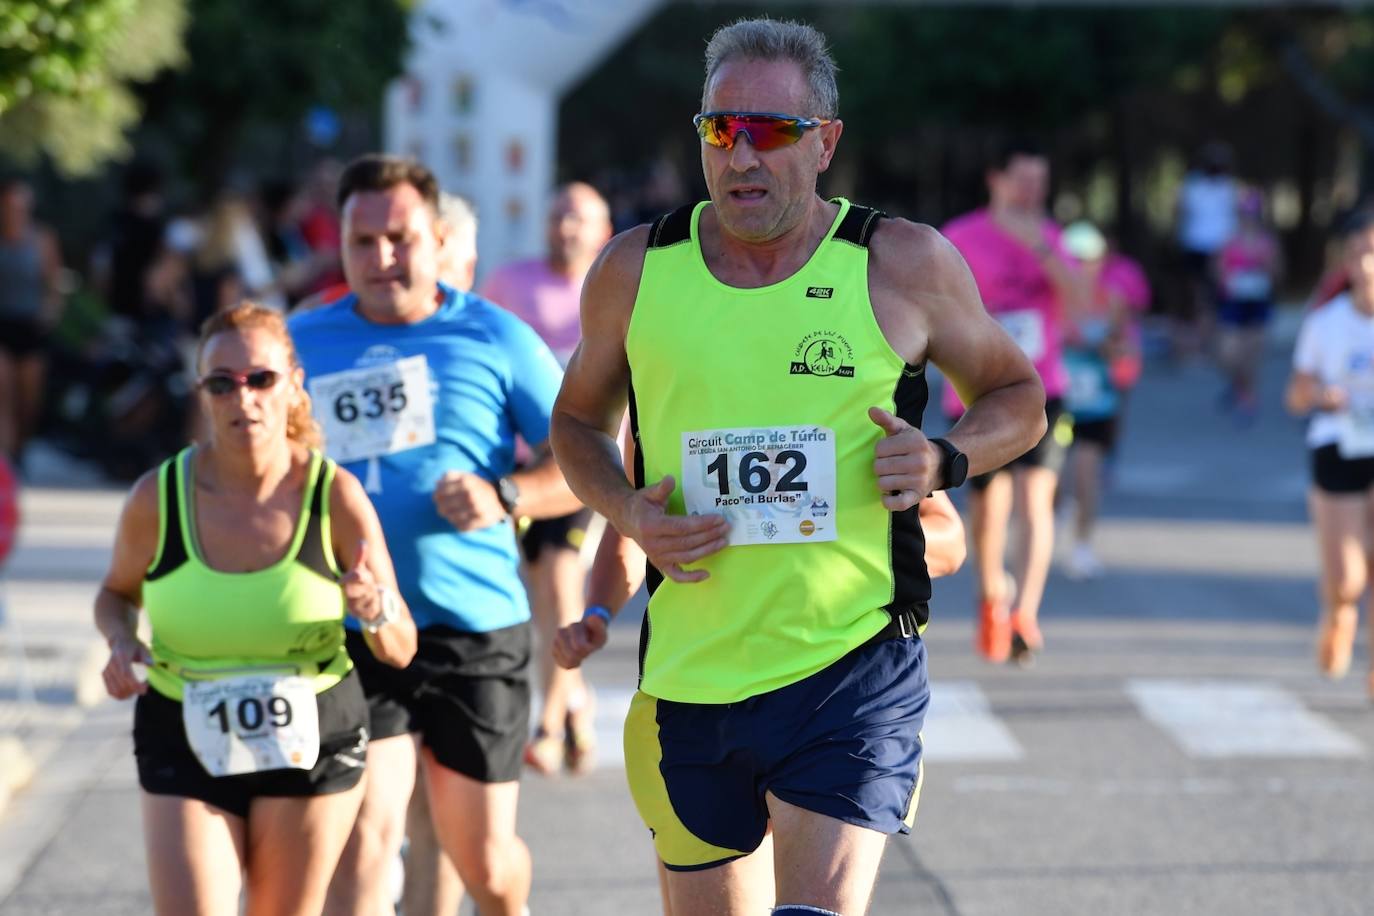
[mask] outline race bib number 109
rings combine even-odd
[[[317,703],[312,681],[303,677],[244,676],[205,682],[187,682],[183,699],[183,722],[188,742],[208,774],[216,777],[279,769],[311,769],[318,760],[320,738]]]
[[[317,376],[309,384],[315,415],[323,428],[328,456],[341,463],[377,457],[431,444],[435,441],[434,409],[426,356],[418,355],[387,363]]]
[[[783,427],[716,429],[682,434],[682,473],[684,496],[688,514],[723,514],[731,523],[729,545],[829,542],[836,539],[836,484],[834,431],[824,427]]]

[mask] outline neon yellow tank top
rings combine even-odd
[[[698,225],[707,201],[662,217],[653,225],[626,342],[631,374],[631,421],[638,446],[636,480],[640,487],[671,474],[677,482],[668,512],[723,511],[732,516],[732,545],[698,564],[711,578],[681,585],[648,568],[651,599],[640,635],[641,690],[653,696],[681,702],[730,703],[796,682],[833,663],[879,631],[890,620],[886,609],[911,608],[924,626],[930,589],[917,510],[893,514],[882,507],[873,469],[874,449],[883,432],[866,416],[869,406],[880,406],[919,426],[928,395],[924,366],[908,366],[887,344],[868,298],[868,242],[882,214],[837,198],[840,213],[814,255],[796,274],[774,285],[751,289],[729,287],[710,274],[700,249]]]
[[[328,496],[336,465],[313,452],[295,535],[283,558],[263,570],[234,574],[213,569],[205,564],[194,532],[192,448],[188,448],[162,464],[159,473],[160,534],[158,551],[145,577],[142,600],[151,625],[153,666],[148,669],[149,684],[165,697],[180,701],[185,681],[257,673],[298,674],[314,678],[317,694],[337,684],[353,667],[344,646],[344,601],[330,539]]]

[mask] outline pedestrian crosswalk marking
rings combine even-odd
[[[930,705],[923,730],[923,752],[927,760],[935,762],[956,761],[1012,761],[1024,758],[1024,750],[1010,731],[991,711],[988,700],[976,683],[969,681],[939,681],[932,684]]]
[[[1276,685],[1250,681],[1138,679],[1127,682],[1127,691],[1145,718],[1164,729],[1189,755],[1201,758],[1256,757],[1299,757],[1347,758],[1364,756],[1364,746],[1325,717],[1309,710],[1299,699]]]

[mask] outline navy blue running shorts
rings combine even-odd
[[[761,844],[768,827],[767,793],[806,810],[888,834],[911,832],[922,779],[921,730],[929,701],[925,645],[919,637],[884,639],[862,645],[828,667],[796,683],[731,704],[694,704],[661,700],[638,691],[633,699],[624,732],[627,777],[638,812],[652,832],[657,853],[668,869],[686,871],[710,868],[750,854]]]

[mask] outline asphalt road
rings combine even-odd
[[[1031,671],[986,665],[972,655],[970,571],[939,582],[928,635],[935,698],[926,730],[927,777],[915,835],[889,844],[872,914],[1103,916],[1110,914],[1363,914],[1374,912],[1374,712],[1362,688],[1369,657],[1362,637],[1349,680],[1320,679],[1312,662],[1315,550],[1306,521],[1301,427],[1278,408],[1286,352],[1277,344],[1267,364],[1263,413],[1254,427],[1240,428],[1214,408],[1219,383],[1206,368],[1151,369],[1133,401],[1100,537],[1107,575],[1089,583],[1052,576],[1043,615],[1048,652]],[[0,724],[26,736],[39,776],[0,813],[0,911],[9,916],[58,913],[127,914],[148,912],[127,706],[106,701],[83,709],[80,664],[90,665],[89,603],[119,496],[109,492],[42,489],[29,493],[27,541],[9,570],[10,619],[19,621],[40,689],[36,704],[21,701],[12,653],[0,652]],[[623,614],[608,649],[587,669],[599,693],[603,767],[585,779],[525,780],[520,823],[535,858],[534,915],[655,913],[657,898],[650,843],[629,802],[617,751],[619,720],[634,682],[635,621]]]

